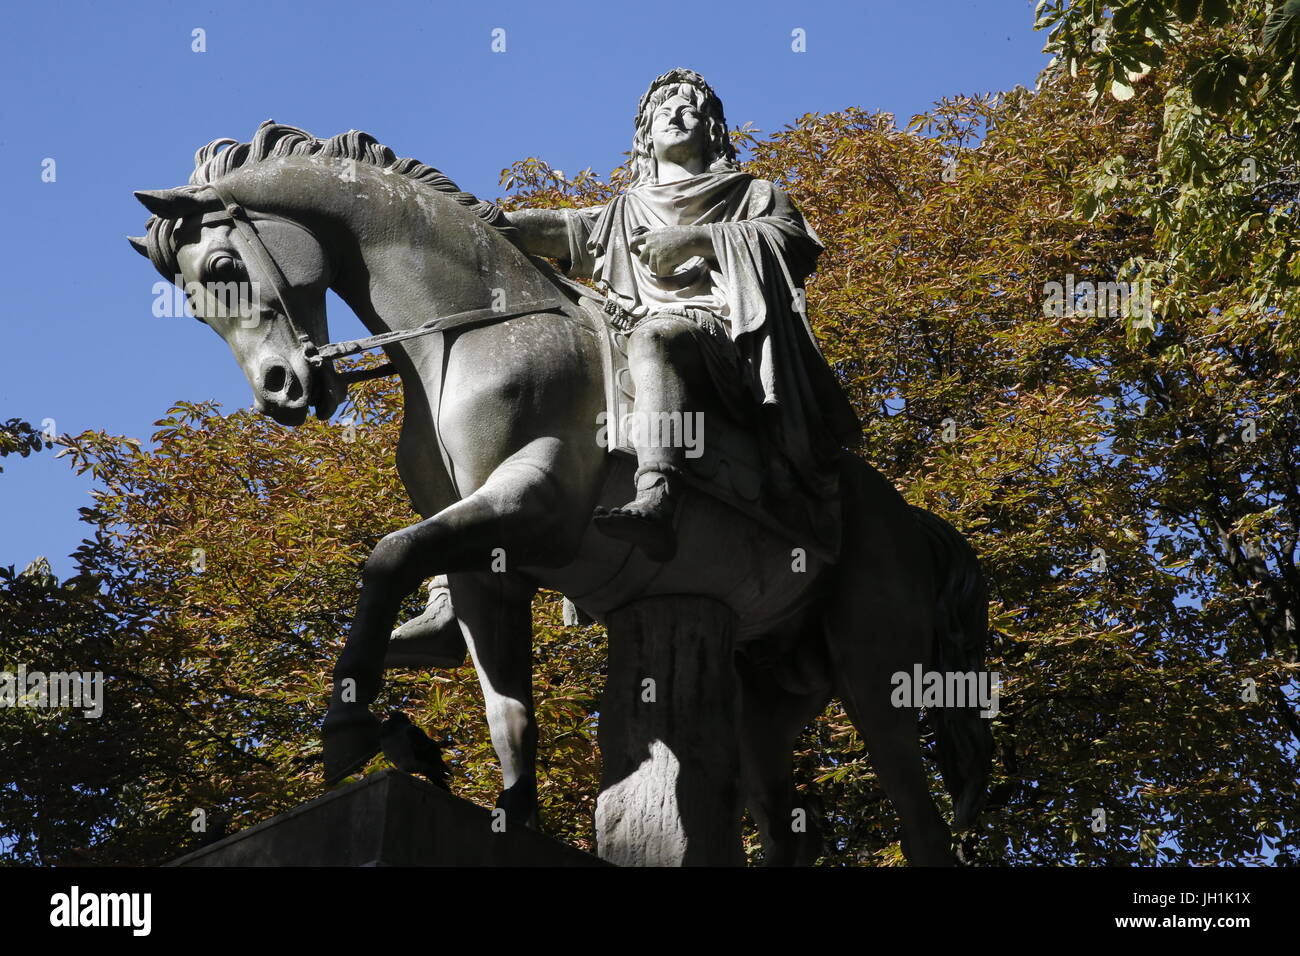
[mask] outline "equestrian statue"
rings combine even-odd
[[[353,130],[326,140],[267,120],[247,143],[221,138],[199,149],[187,186],[135,193],[153,217],[135,247],[188,292],[191,310],[226,341],[247,378],[257,409],[287,427],[332,416],[353,379],[378,374],[400,375],[405,407],[395,466],[422,520],[381,539],[365,563],[357,611],[338,662],[322,735],[327,783],[360,771],[381,748],[381,720],[370,711],[388,666],[458,666],[467,651],[479,675],[504,787],[498,803],[509,821],[538,825],[531,605],[539,587],[562,593],[575,614],[609,626],[610,672],[601,711],[602,801],[596,812],[601,855],[618,863],[737,863],[743,809],[758,823],[766,864],[812,863],[822,852],[817,824],[790,826],[801,809],[791,764],[798,735],[836,697],[844,706],[902,823],[902,849],[913,865],[953,864],[953,834],[931,795],[913,701],[896,707],[893,677],[920,670],[967,674],[982,668],[987,634],[986,585],[970,545],[943,519],[907,504],[888,480],[854,454],[860,423],[814,337],[803,290],[823,245],[783,189],[739,167],[718,97],[698,73],[678,68],[656,79],[639,102],[628,187],[605,206],[504,211],[463,191],[442,173]],[[928,709],[956,830],[971,828],[985,798],[993,737],[976,704]],[[325,290],[333,289],[371,332],[355,342],[329,342]],[[334,369],[335,358],[382,347],[387,363],[360,373]],[[394,630],[403,600],[430,580],[428,611]],[[248,308],[227,309],[212,290],[245,282],[257,292]],[[658,680],[658,704],[637,696],[647,676]]]

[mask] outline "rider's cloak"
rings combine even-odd
[[[840,448],[858,444],[862,429],[853,409],[821,353],[806,314],[803,286],[824,246],[780,187],[742,172],[728,171],[702,174],[674,182],[633,187],[606,205],[566,211],[571,275],[589,276],[628,311],[640,316],[667,309],[702,308],[723,322],[750,371],[747,384],[765,411],[770,435],[793,468],[813,487],[827,491],[827,473]],[[679,269],[675,280],[656,277],[630,249],[636,231],[674,225],[702,225],[712,234],[717,268],[707,267],[697,259]]]

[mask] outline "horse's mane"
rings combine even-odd
[[[250,142],[242,143],[230,138],[215,139],[195,152],[195,169],[189,177],[190,186],[205,186],[241,168],[279,158],[313,156],[351,160],[400,175],[445,195],[471,210],[476,216],[502,233],[510,241],[517,244],[517,231],[499,206],[462,190],[445,173],[411,158],[398,158],[394,152],[366,132],[351,130],[322,141],[301,129],[267,120],[259,126]],[[150,258],[165,277],[177,274],[173,236],[176,221],[152,217],[148,223],[148,242]]]

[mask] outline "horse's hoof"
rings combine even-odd
[[[507,789],[499,795],[495,805],[497,809],[503,810],[507,828],[512,826],[525,828],[540,832],[542,829],[534,782],[526,792],[513,792]]]
[[[595,513],[592,520],[597,529],[606,535],[635,545],[654,561],[667,562],[675,556],[677,548],[676,536],[670,522],[652,520],[626,509],[616,509],[602,513]]]
[[[333,785],[362,769],[381,749],[381,721],[367,710],[363,710],[358,714],[348,713],[333,717],[327,715],[322,728],[322,739],[324,754],[324,776],[326,785]]]

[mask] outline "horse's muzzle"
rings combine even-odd
[[[305,420],[309,407],[309,398],[306,386],[298,374],[286,360],[278,357],[267,357],[260,364],[254,384],[256,408],[282,425],[299,425]]]

